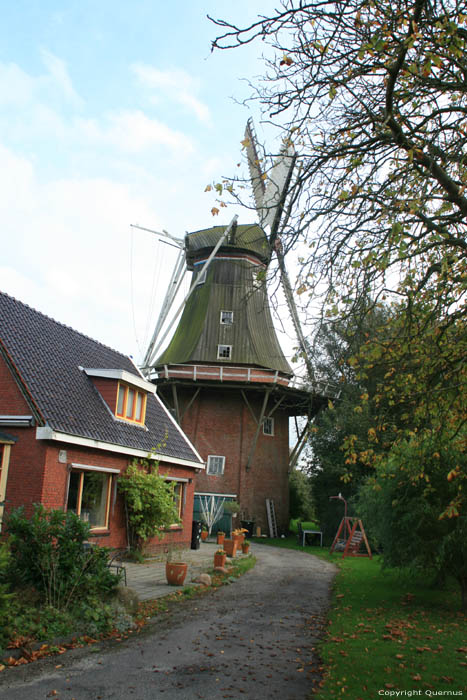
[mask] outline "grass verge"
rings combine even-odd
[[[467,673],[466,615],[459,611],[460,599],[457,586],[449,580],[442,589],[431,587],[428,580],[397,570],[382,570],[379,558],[342,558],[341,554],[331,554],[318,547],[301,547],[293,537],[279,540],[261,540],[260,543],[295,549],[319,556],[336,564],[340,570],[336,578],[328,618],[328,632],[318,649],[324,666],[324,679],[314,688],[312,697],[318,700],[327,700],[344,697],[359,700],[384,697],[447,696],[461,696],[466,693]]]

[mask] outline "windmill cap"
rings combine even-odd
[[[268,264],[271,256],[271,249],[266,235],[263,229],[257,224],[245,224],[237,225],[232,233],[222,245],[220,251],[234,251],[243,252],[255,255],[261,263]],[[185,244],[187,264],[188,269],[192,269],[192,266],[196,259],[205,254],[214,248],[225,231],[228,226],[216,226],[210,228],[188,233],[185,237]]]

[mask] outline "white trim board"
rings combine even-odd
[[[36,428],[36,439],[41,440],[50,440],[108,451],[121,454],[143,458],[148,458],[148,451],[123,446],[65,433],[54,430],[47,426]],[[205,464],[200,457],[200,462],[168,456],[163,454],[153,453],[152,458],[161,462],[168,462],[177,465],[185,466],[196,469],[205,469]]]

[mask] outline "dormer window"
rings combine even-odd
[[[233,311],[223,310],[221,310],[220,315],[220,323],[223,325],[232,325],[233,323]]]
[[[117,404],[115,413],[117,417],[130,422],[134,422],[140,424],[144,424],[146,405],[146,393],[119,381],[117,399]]]

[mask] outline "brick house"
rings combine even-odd
[[[159,463],[160,473],[176,484],[175,491],[181,524],[172,526],[162,540],[152,540],[146,548],[152,551],[163,550],[169,544],[188,547],[191,540],[195,474],[205,469],[203,460],[156,394],[156,386],[145,380],[131,359],[40,313],[0,291],[0,523],[10,509],[23,505],[29,513],[36,502],[52,509],[72,510],[90,523],[93,542],[112,547],[125,547],[128,540],[124,505],[117,489],[118,477],[134,458],[145,458],[152,450]]]

